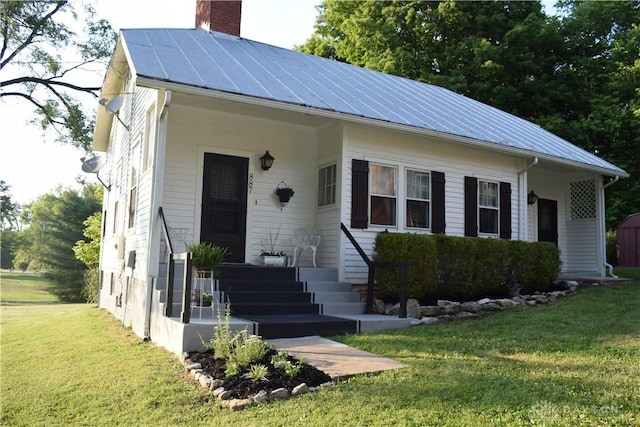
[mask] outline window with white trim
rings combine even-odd
[[[394,167],[372,164],[370,166],[370,223],[376,225],[384,225],[397,226],[397,203],[396,168]]]
[[[331,165],[320,168],[318,172],[318,207],[326,206],[335,204],[336,194],[336,163]]]
[[[131,164],[130,187],[129,208],[128,223],[128,227],[131,228],[135,226],[137,198],[137,189],[139,176],[140,158],[140,152],[141,148],[140,139],[140,136],[132,148],[131,157]]]
[[[156,126],[155,104],[152,104],[146,113],[145,128],[142,164],[141,167],[143,172],[147,170],[151,165],[152,159],[152,155],[151,151],[153,146],[153,142],[155,138]]]
[[[430,174],[426,172],[414,170],[406,170],[406,226],[409,228],[429,228],[430,224]]]
[[[485,234],[499,234],[499,184],[496,182],[478,180],[478,208],[479,232]]]

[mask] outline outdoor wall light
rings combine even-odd
[[[274,161],[274,157],[270,155],[269,151],[267,150],[264,155],[260,158],[261,167],[264,171],[269,170],[272,166]]]
[[[538,199],[538,197],[533,190],[528,194],[527,199],[527,201],[529,205],[531,205],[535,204]]]

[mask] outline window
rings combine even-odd
[[[320,207],[335,204],[336,190],[336,165],[334,164],[319,169],[318,176],[318,206]]]
[[[133,187],[130,192],[129,208],[128,227],[130,228],[134,227],[135,223],[136,212],[137,194],[137,187]]]
[[[143,172],[147,170],[151,165],[152,158],[151,151],[155,137],[156,124],[155,107],[155,103],[149,109],[146,114],[145,128],[142,164],[141,167]]]
[[[114,205],[113,227],[112,231],[115,235],[118,231],[119,215],[119,203],[117,200]]]
[[[429,228],[430,220],[430,174],[426,172],[422,172],[413,170],[407,170],[406,177],[406,226],[414,228]]]
[[[465,236],[477,237],[479,233],[497,235],[502,239],[511,239],[512,234],[511,201],[511,184],[507,182],[495,182],[480,180],[470,176],[465,176],[464,185],[464,216]]]
[[[395,226],[397,224],[396,219],[396,197],[397,193],[396,186],[396,168],[374,164],[370,166],[370,224]]]
[[[140,145],[141,135],[132,148],[131,157],[130,191],[129,205],[128,226],[130,228],[134,227],[136,214],[137,194],[138,177],[139,173],[141,143]]]
[[[498,183],[486,181],[478,180],[478,201],[479,229],[480,233],[491,234],[498,234],[499,214],[499,208]]]

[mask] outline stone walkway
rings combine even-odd
[[[405,364],[351,347],[319,336],[309,336],[309,337],[274,339],[264,341],[275,346],[277,350],[285,350],[291,355],[299,358],[303,358],[305,362],[328,374],[333,380],[364,373],[377,372],[405,367]]]

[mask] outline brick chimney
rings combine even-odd
[[[231,35],[240,36],[240,29],[242,2],[241,0],[196,0],[196,28],[202,28],[208,31],[214,31],[226,33]]]

